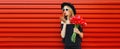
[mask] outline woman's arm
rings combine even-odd
[[[63,16],[60,17],[61,23],[64,25],[60,27],[62,27],[61,30],[61,37],[64,38],[65,37],[66,27],[66,21]]]
[[[63,27],[61,31],[61,37],[64,38],[65,37],[66,27],[66,22],[65,24],[64,22]]]

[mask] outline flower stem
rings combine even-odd
[[[74,44],[76,40],[76,33],[74,31],[71,37],[71,40]],[[75,24],[74,28],[78,28],[80,26],[77,24]]]

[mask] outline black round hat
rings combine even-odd
[[[61,4],[61,8],[62,10],[64,6],[69,6],[73,11],[75,16],[76,14],[76,10],[74,6],[72,6],[74,5],[68,2],[65,2]]]

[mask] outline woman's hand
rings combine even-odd
[[[79,28],[74,28],[74,32],[80,36],[82,39],[83,37],[83,33],[82,33],[77,29]]]
[[[64,17],[62,16],[61,15],[60,20],[63,21],[65,24],[66,21]]]
[[[78,28],[74,28],[74,32],[78,34],[80,34],[80,30],[79,32]]]

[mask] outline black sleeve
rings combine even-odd
[[[78,29],[79,29],[80,32],[83,32],[83,28],[79,25]]]

